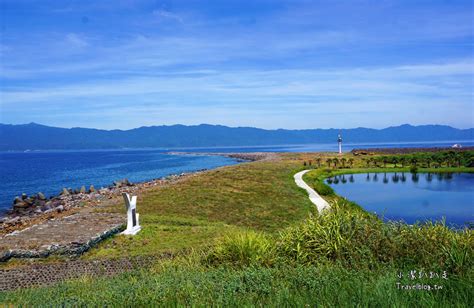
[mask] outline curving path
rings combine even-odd
[[[304,189],[308,192],[310,200],[313,204],[315,204],[319,212],[321,212],[325,210],[330,208],[330,206],[327,201],[322,198],[319,194],[303,181],[303,175],[309,171],[311,170],[304,170],[300,172],[299,172],[294,175],[295,183],[300,187]]]

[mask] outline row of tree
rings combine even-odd
[[[433,167],[437,168],[442,167],[474,167],[474,151],[457,152],[453,151],[442,151],[444,152],[424,153],[416,153],[408,155],[398,155],[380,156],[364,159],[365,161],[366,167],[386,167],[389,163],[393,168],[409,166],[419,167],[425,167],[429,168]]]
[[[440,152],[428,152],[408,154],[377,156],[365,158],[363,160],[366,167],[385,167],[390,166],[395,168],[400,167],[405,167],[409,166],[414,168],[421,167],[433,168],[446,167],[474,167],[474,151],[442,151]],[[304,161],[304,166],[310,166],[314,165],[319,168],[324,164],[329,168],[352,168],[355,161],[353,158],[340,158],[334,157],[323,160],[322,158],[317,158],[314,160]]]
[[[329,158],[325,160],[327,167],[335,167],[335,168],[339,166],[343,168],[349,167],[351,168],[352,167],[354,163],[354,159],[352,158],[347,159],[345,158],[339,158],[341,159],[335,158]],[[322,158],[318,158],[314,160],[315,165],[319,168],[322,166],[323,160]],[[314,161],[310,160],[308,162],[304,161],[304,166],[308,166],[306,165],[312,166]]]

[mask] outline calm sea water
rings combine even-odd
[[[404,221],[412,225],[415,221],[439,220],[445,217],[447,225],[461,226],[474,222],[474,174],[463,173],[451,174],[420,173],[415,175],[408,173],[372,173],[338,176],[327,180],[328,184],[340,195],[358,204],[368,211],[375,213],[387,220]]]
[[[289,145],[267,146],[230,147],[195,148],[173,149],[168,149],[170,150],[192,152],[319,152],[334,152],[338,151],[338,146],[337,142],[327,144],[323,143],[317,144],[297,144]],[[435,147],[449,147],[455,144],[460,144],[466,147],[469,146],[474,146],[474,140],[454,141],[430,142],[411,142],[399,143],[395,142],[389,143],[343,143],[343,152],[349,152],[355,148],[409,148],[424,147],[428,148]]]
[[[55,195],[64,187],[80,188],[83,184],[87,187],[91,184],[98,188],[111,185],[114,180],[126,178],[133,182],[140,182],[178,173],[195,171],[201,169],[209,169],[238,163],[233,159],[217,156],[167,155],[171,151],[179,151],[195,153],[224,152],[292,152],[327,151],[337,151],[337,143],[331,144],[318,144],[267,146],[234,147],[192,148],[122,150],[55,151],[7,152],[0,152],[0,212],[10,208],[14,197],[22,193],[33,194],[40,191],[48,195]],[[474,141],[450,141],[435,143],[384,143],[362,144],[344,144],[344,151],[349,151],[355,148],[410,147],[430,147],[449,146],[455,143],[461,143],[466,146],[474,145]]]
[[[202,169],[209,169],[239,163],[235,159],[219,156],[175,155],[166,155],[163,151],[142,150],[138,151],[97,151],[55,152],[0,153],[1,188],[0,193],[0,212],[10,208],[14,197],[22,193],[33,194],[41,191],[47,195],[55,195],[64,187],[80,188],[83,184],[88,188],[91,184],[98,188],[112,185],[114,180],[126,178],[133,182],[140,182],[178,173],[195,171]]]

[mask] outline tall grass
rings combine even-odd
[[[445,226],[443,222],[411,225],[400,223],[384,223],[374,216],[344,206],[344,202],[332,204],[332,211],[324,215],[313,216],[298,226],[289,228],[281,233],[281,238],[278,244],[280,255],[289,257],[293,262],[305,264],[316,264],[329,261],[338,263],[351,268],[366,268],[370,269],[383,266],[388,264],[403,268],[410,267],[428,268],[434,270],[444,270],[461,275],[473,270],[474,239],[472,230],[454,231]]]
[[[276,263],[288,263],[304,265],[336,264],[352,269],[371,270],[391,266],[399,268],[413,268],[447,272],[460,276],[468,276],[473,274],[474,240],[473,231],[466,228],[461,231],[455,231],[447,227],[443,222],[409,225],[401,223],[384,223],[375,216],[350,206],[350,202],[340,200],[332,204],[330,211],[323,215],[313,215],[302,223],[286,229],[277,237],[269,237],[261,233],[251,232],[235,233],[224,238],[212,249],[205,260],[207,264],[218,265],[246,266],[253,265],[271,266]]]
[[[271,266],[275,261],[275,250],[274,241],[269,237],[264,234],[248,230],[250,231],[229,234],[219,241],[211,252],[206,259],[206,263],[213,265],[225,263],[236,266],[246,266],[258,264],[258,265]]]

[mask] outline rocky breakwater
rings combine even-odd
[[[132,184],[126,179],[114,182],[113,186],[96,190],[92,187],[87,190],[83,187],[79,189],[63,189],[59,195],[48,198],[39,193],[33,196],[22,195],[16,198],[12,209],[0,224],[0,262],[13,258],[43,258],[52,254],[70,257],[75,257],[83,253],[101,241],[121,231],[126,223],[126,215],[117,210],[117,206],[123,202],[122,196],[123,192],[141,196],[146,191],[169,185],[171,185],[201,172],[196,172],[169,176],[137,184]]]
[[[278,156],[275,153],[271,152],[253,152],[249,153],[217,153],[217,155],[225,156],[236,159],[244,161],[252,161],[269,160],[274,159]]]
[[[169,152],[166,154],[173,155],[181,155],[204,156],[222,156],[232,158],[236,160],[241,162],[252,161],[269,160],[277,158],[277,154],[273,152],[238,152],[234,153],[230,152],[200,152],[202,153],[194,152],[179,152],[173,151],[175,152]]]
[[[97,204],[104,200],[112,198],[119,195],[123,192],[132,192],[136,190],[135,184],[131,183],[126,179],[115,181],[113,186],[103,188],[96,190],[92,184],[87,190],[85,186],[77,189],[63,188],[57,196],[46,197],[42,192],[32,195],[28,195],[24,193],[20,196],[15,197],[13,202],[12,209],[7,212],[6,216],[0,218],[0,233],[3,233],[15,230],[22,226],[26,226],[31,221],[44,216],[54,217],[61,213],[75,208],[79,208],[84,206]]]
[[[141,183],[132,183],[126,179],[115,181],[112,186],[96,189],[91,185],[88,189],[84,186],[78,189],[67,188],[63,188],[57,196],[46,197],[42,192],[30,196],[23,194],[15,198],[13,202],[12,209],[7,212],[6,216],[0,218],[0,234],[4,234],[23,229],[46,219],[53,219],[81,209],[87,206],[103,205],[108,200],[115,202],[112,198],[120,198],[123,192],[133,194],[137,194],[141,191],[168,183],[172,183],[185,177],[202,172],[202,170],[197,172],[172,175]]]

